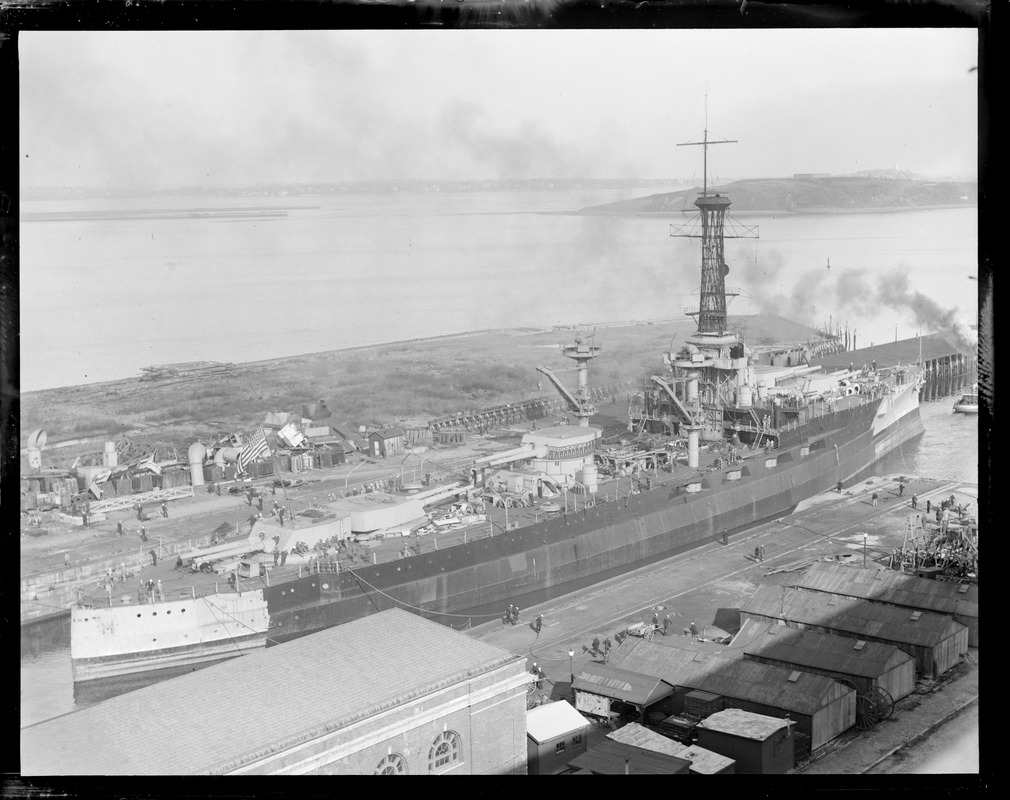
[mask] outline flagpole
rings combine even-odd
[[[272,464],[274,469],[274,473],[280,481],[286,509],[290,519],[292,515],[289,503],[289,499],[286,492],[286,487],[282,478],[280,478],[280,473],[274,452],[270,446],[269,441],[266,435],[265,429],[261,427],[264,433],[264,439],[266,443],[267,449],[270,454]]]

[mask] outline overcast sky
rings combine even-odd
[[[709,137],[740,140],[709,151],[713,178],[778,177],[800,172],[846,173],[891,167],[934,176],[975,174],[977,164],[977,36],[974,29],[806,30],[786,31],[624,30],[444,30],[300,32],[22,32],[20,39],[21,185],[163,187],[406,178],[481,179],[560,177],[701,177],[700,148],[674,147],[703,135],[707,92]]]

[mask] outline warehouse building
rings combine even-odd
[[[798,588],[842,595],[885,604],[949,615],[968,627],[968,645],[978,647],[978,584],[951,582],[919,577],[891,570],[865,569],[853,566],[815,562],[795,585]]]
[[[606,719],[610,719],[635,713],[641,723],[649,711],[669,712],[673,686],[653,674],[645,674],[605,664],[590,662],[575,676],[572,687],[575,693],[576,709],[581,712]]]
[[[673,695],[673,714],[683,713],[688,693],[700,691],[721,697],[725,706],[779,718],[789,717],[796,722],[796,729],[810,738],[810,749],[816,750],[855,724],[856,690],[825,676],[743,660],[687,651],[639,640],[622,646],[616,658],[622,668],[656,676],[677,687]]]
[[[895,702],[909,694],[915,689],[915,660],[913,656],[891,645],[830,635],[813,631],[804,631],[776,624],[746,620],[743,627],[757,629],[758,636],[752,636],[749,631],[740,630],[750,641],[743,649],[745,659],[788,669],[796,669],[833,678],[854,685],[859,693],[865,694],[876,688],[884,689]]]
[[[698,727],[698,745],[719,754],[733,759],[735,763],[735,772],[741,774],[782,774],[793,768],[795,763],[793,727],[789,721],[733,708],[718,712],[705,719]]]
[[[947,615],[868,602],[839,595],[764,585],[741,606],[741,618],[781,624],[793,628],[837,635],[865,641],[893,645],[915,657],[918,674],[927,678],[936,678],[958,664],[962,655],[968,651],[968,628]]]
[[[21,775],[370,774],[526,774],[526,700],[529,677],[524,658],[400,609],[381,612],[259,652],[140,689],[21,730]]]

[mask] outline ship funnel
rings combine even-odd
[[[193,486],[201,486],[205,484],[203,472],[203,462],[207,454],[207,449],[201,442],[195,442],[189,448],[188,453],[188,457],[191,473],[191,482]]]

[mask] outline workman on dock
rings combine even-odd
[[[839,480],[836,485],[836,490],[839,494],[842,492],[843,484],[841,480]]]
[[[161,503],[161,513],[163,518],[168,518],[169,516],[167,504],[164,500]]]
[[[149,541],[146,532],[146,528],[142,525],[140,531],[140,536],[141,540],[145,543]]]
[[[871,499],[871,504],[873,507],[877,507],[878,503],[878,494],[875,490],[872,494]]]
[[[931,500],[927,497],[925,509],[925,512],[928,516],[931,512]]]
[[[668,613],[663,620],[663,627],[662,632],[664,637],[668,635],[672,622]]]
[[[534,623],[534,628],[538,638],[542,629],[543,619],[543,614],[538,615]]]
[[[903,493],[904,489],[904,484],[903,482],[899,482],[898,492],[898,496],[901,497]]]
[[[918,500],[917,496],[914,492],[911,498],[911,507],[916,510]]]
[[[118,521],[117,524],[117,531],[118,535],[122,536],[125,532],[124,527],[122,521]]]

